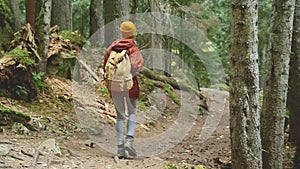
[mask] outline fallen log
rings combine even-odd
[[[7,126],[11,125],[15,123],[20,123],[24,125],[25,126],[30,128],[30,125],[28,123],[30,122],[31,118],[30,116],[24,113],[20,112],[10,109],[3,107],[0,106],[0,126]]]
[[[199,102],[200,107],[206,110],[207,109],[206,100],[205,96],[201,94],[200,89],[196,89],[184,84],[182,84],[178,82],[172,77],[170,77],[156,73],[156,72],[146,68],[144,68],[140,73],[138,76],[140,76],[141,82],[141,86],[142,84],[141,90],[146,96],[156,87],[164,89],[168,89],[167,86],[171,86],[173,89],[191,92],[197,95],[200,99],[200,104]],[[171,99],[176,103],[180,105],[180,104],[176,98],[174,97]],[[167,91],[171,98],[171,95],[176,96],[172,94],[170,90]]]

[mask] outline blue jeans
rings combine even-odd
[[[127,130],[127,136],[134,136],[134,134],[136,126],[136,121],[137,103],[138,99],[132,99],[127,96],[116,96],[118,97],[113,97],[112,99],[116,109],[117,114],[116,131],[117,141],[117,145],[121,145],[124,144],[124,131],[126,115],[125,113],[127,108],[128,117]]]

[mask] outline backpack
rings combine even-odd
[[[127,50],[123,50],[122,52],[112,51],[111,52],[105,66],[105,73],[104,78],[106,83],[106,87],[111,91],[115,91],[119,92],[126,91],[130,90],[133,86],[133,81],[131,71],[131,64],[130,59],[127,53],[126,54]]]

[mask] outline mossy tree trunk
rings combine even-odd
[[[291,43],[294,11],[295,5],[295,0],[274,0],[273,5],[273,9],[271,22],[270,39],[270,49],[266,57],[266,72],[265,83],[263,93],[263,103],[261,115],[262,116],[261,121],[262,145],[263,151],[262,155],[263,159],[263,169],[283,169],[284,135],[284,127],[286,111],[286,104],[288,87],[289,65],[291,50]]]
[[[233,169],[262,169],[260,126],[259,101],[258,56],[258,29],[257,25],[258,19],[258,2],[251,0],[231,0],[231,7],[232,11],[231,20],[231,36],[230,53],[231,57],[230,68],[230,132],[231,136],[232,166]]]
[[[289,141],[290,141],[296,145],[296,154],[294,158],[294,169],[300,168],[300,130],[299,126],[300,118],[300,108],[299,104],[300,96],[300,45],[299,47],[300,41],[300,0],[296,0],[295,5],[295,9],[293,26],[292,47],[291,51],[292,50],[290,59],[289,82],[288,98],[287,103],[290,114],[290,130]]]

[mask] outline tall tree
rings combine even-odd
[[[0,2],[0,40],[1,38],[0,45],[0,50],[4,49],[5,51],[7,47],[12,38],[13,31],[13,27],[14,23],[12,22],[13,18],[13,14],[11,9],[9,7],[9,1],[7,0]]]
[[[103,24],[103,1],[95,0],[91,0],[90,7],[90,36],[100,29]]]
[[[52,0],[52,11],[51,22],[51,26],[58,25],[60,28],[60,30],[72,30],[72,0]]]
[[[130,14],[136,14],[137,12],[137,11],[139,4],[138,6],[139,2],[138,0],[132,0],[131,11],[130,9]],[[133,19],[132,17],[131,19]]]
[[[295,169],[300,168],[300,130],[299,126],[300,118],[300,109],[299,105],[300,95],[300,45],[299,47],[300,41],[300,0],[296,0],[295,3],[295,9],[293,27],[292,44],[290,62],[289,79],[289,83],[288,98],[287,103],[290,114],[290,136],[289,140],[296,145],[296,151],[294,161],[294,167]]]
[[[72,19],[73,21],[72,26],[72,30],[80,31],[78,32],[86,38],[88,38],[90,35],[90,23],[91,23],[90,19],[92,19],[90,15],[90,13],[91,5],[95,5],[98,4],[102,3],[103,5],[103,1],[101,0],[95,0],[92,4],[91,0],[72,0]],[[102,17],[101,15],[103,15],[103,10],[102,10],[97,14],[102,14],[96,17],[98,17],[98,18]],[[98,8],[98,5],[94,7],[91,8]]]
[[[129,18],[129,0],[103,0],[103,6],[105,7],[103,12],[104,12],[105,31],[105,39],[104,46],[108,46],[116,39],[120,38],[120,33],[119,29],[120,21],[123,21],[121,20],[116,20],[122,17],[123,17],[124,20],[128,20]]]
[[[263,162],[263,169],[283,169],[283,158],[284,136],[284,126],[286,111],[286,105],[288,85],[289,69],[289,65],[291,49],[291,43],[295,0],[274,0],[271,23],[270,38],[270,49],[266,57],[266,69],[265,86],[263,91],[264,95],[261,116],[262,114],[261,122],[262,142],[263,154],[262,152]]]
[[[26,11],[26,23],[29,23],[33,29],[35,29],[36,15],[36,0],[27,0],[25,1]]]
[[[17,0],[10,0],[10,3],[12,11],[14,16],[13,17],[13,28],[14,32],[15,32],[21,28],[21,14],[19,6],[19,1]]]
[[[231,26],[230,63],[230,130],[231,134],[232,168],[235,169],[262,169],[261,153],[261,149],[259,103],[259,90],[258,67],[258,39],[257,35],[258,31],[257,25],[258,19],[258,4],[257,0],[231,0],[231,8],[232,6]]]
[[[104,26],[103,13],[103,1],[95,0],[91,0],[90,9],[90,32],[89,34],[91,38],[92,44],[96,44],[95,45],[99,42],[101,45],[104,41],[104,30],[102,30],[103,26]]]
[[[47,60],[48,53],[49,37],[49,33],[51,18],[52,0],[44,0],[42,1],[37,1],[37,6],[39,10],[38,10],[40,14],[41,17],[37,21],[37,36],[40,42],[38,48],[39,49],[38,52],[40,56],[39,69],[41,71],[46,72]]]
[[[161,10],[162,0],[152,0],[150,1],[151,7],[151,12],[156,12],[157,15],[153,15],[152,23],[150,23],[150,27],[152,28],[153,32],[151,35],[150,47],[153,48],[151,55],[156,57],[152,57],[152,67],[158,70],[164,70],[165,72],[166,59],[163,53],[159,50],[154,50],[157,49],[163,49],[164,47],[163,43],[164,39],[163,35],[161,34],[163,25],[165,20],[163,14]]]

